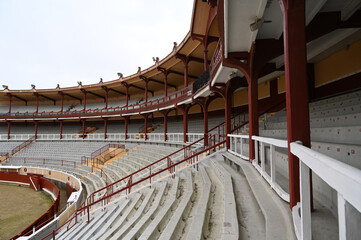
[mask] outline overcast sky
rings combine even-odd
[[[161,59],[172,51],[174,41],[180,43],[188,32],[190,27],[193,0],[50,0],[0,0],[0,85],[8,85],[10,89],[30,89],[30,84],[35,84],[37,89],[44,88],[55,88],[57,83],[62,87],[77,85],[77,81],[81,81],[85,84],[98,83],[101,76],[105,81],[117,79],[117,72],[121,72],[125,76],[135,73],[139,65],[144,70],[154,64],[151,57],[157,57]]]

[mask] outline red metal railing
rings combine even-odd
[[[59,165],[55,163],[60,163],[59,166],[65,166],[63,165],[71,166],[75,168],[76,168],[76,161],[72,161],[60,159],[41,158],[28,157],[12,157],[12,160],[17,161],[15,160],[21,161],[25,164],[30,161],[37,161],[37,164],[47,165],[51,162],[56,164],[54,165]]]
[[[35,136],[34,136],[30,138],[24,142],[13,149],[12,148],[11,154],[13,155],[20,151],[21,150],[29,145],[33,142],[35,141]]]
[[[87,166],[90,164],[92,165],[90,166],[95,166],[104,165],[105,162],[119,154],[119,149],[125,149],[125,145],[123,144],[108,144],[91,153],[91,157],[82,156],[81,159],[81,164],[86,164]],[[107,153],[108,154],[101,155],[110,149],[110,148],[114,148],[116,149],[112,151]],[[91,163],[88,162],[91,161]]]
[[[214,52],[210,65],[210,79],[213,79],[214,75],[216,72],[221,62],[223,53],[221,40],[219,40],[217,44],[216,50]]]
[[[78,110],[63,112],[52,112],[30,113],[12,113],[0,114],[0,118],[5,119],[9,118],[9,117],[17,119],[28,118],[58,118],[71,117],[94,116],[98,116],[115,115],[131,113],[136,113],[153,110],[175,104],[188,98],[192,96],[193,85],[189,86],[181,90],[169,95],[162,98],[158,99],[148,102],[144,102],[139,104],[119,107],[98,109]]]

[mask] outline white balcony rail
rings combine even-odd
[[[348,235],[350,227],[352,229],[352,220],[346,220],[346,203],[351,204],[360,214],[361,210],[361,170],[317,152],[298,143],[295,142],[290,144],[291,152],[300,159],[300,202],[292,210],[295,228],[298,239],[312,239],[311,219],[310,192],[310,186],[309,169],[311,169],[313,173],[317,175],[331,187],[337,191],[338,201],[338,213],[339,235],[339,239],[347,239],[353,237]],[[360,229],[353,229],[353,231],[357,231],[359,235]]]
[[[62,140],[59,134],[37,134],[37,140],[41,140],[52,141],[56,140],[73,141],[125,141],[125,133],[108,133],[106,139],[104,139],[104,133],[95,133],[86,135],[84,139],[83,139],[81,134],[62,134]],[[156,142],[160,142],[164,141],[164,133],[148,133],[146,141],[143,133],[127,133],[127,140],[140,142],[145,141]],[[182,143],[184,140],[183,133],[167,133],[167,142],[176,142]],[[10,134],[10,141],[25,141],[34,136],[34,134]],[[188,142],[193,142],[198,140],[204,137],[204,135],[199,133],[187,133],[188,138]],[[0,134],[0,140],[8,140],[7,134]],[[202,142],[198,143],[202,145]]]
[[[249,135],[238,135],[228,134],[228,137],[230,137],[230,148],[228,151],[233,154],[243,159],[248,161],[249,160],[249,156],[246,156],[245,153],[244,149],[245,149],[244,143],[249,139]]]
[[[255,158],[252,162],[253,166],[259,171],[261,175],[270,185],[279,196],[284,200],[288,202],[290,201],[290,197],[288,193],[276,182],[276,166],[275,147],[283,148],[288,149],[288,143],[286,140],[282,140],[270,138],[261,137],[257,136],[252,136],[252,138],[255,142]],[[266,145],[270,146],[269,156],[268,158],[270,162],[270,176],[266,171],[266,148],[265,150]],[[260,161],[261,165],[258,164]]]

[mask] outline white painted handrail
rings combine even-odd
[[[311,239],[311,222],[310,203],[309,199],[310,194],[309,169],[311,169],[313,173],[317,175],[331,187],[337,191],[338,197],[338,210],[339,232],[339,239],[347,239],[346,224],[346,201],[350,203],[354,208],[361,212],[361,170],[317,152],[298,143],[295,142],[290,144],[291,152],[300,159],[300,181],[301,203],[294,207],[292,211],[297,234],[300,239]],[[301,214],[299,214],[299,209],[301,210]]]
[[[249,139],[249,135],[240,135],[228,134],[228,136],[230,139],[230,148],[228,151],[233,154],[239,156],[241,159],[249,161],[249,156],[246,156],[244,153],[244,147],[245,139]]]
[[[104,133],[96,133],[92,134],[89,134],[83,139],[81,135],[77,134],[62,134],[62,140],[59,134],[37,134],[37,140],[50,141],[58,140],[67,141],[69,140],[74,141],[125,141],[125,133],[108,133],[106,139],[104,139]],[[167,133],[167,142],[183,143],[184,140],[183,133]],[[10,134],[10,141],[24,141],[34,136],[34,134]],[[127,140],[141,142],[145,141],[144,134],[140,133],[127,133]],[[164,133],[147,133],[147,141],[164,141]],[[188,142],[193,142],[198,140],[204,137],[204,134],[196,133],[187,133],[188,138]],[[7,141],[7,134],[0,134],[0,140]]]
[[[256,136],[252,136],[252,138],[255,142],[255,158],[252,162],[253,166],[259,171],[261,175],[270,185],[279,196],[284,200],[288,202],[290,201],[290,195],[284,190],[279,185],[276,181],[276,176],[275,147],[288,148],[288,142],[285,140],[275,139]],[[270,154],[269,158],[270,162],[270,176],[266,171],[266,167],[265,144],[270,144]],[[261,167],[258,163],[260,159]],[[260,147],[260,155],[258,150],[259,147]],[[260,146],[258,146],[258,142]]]

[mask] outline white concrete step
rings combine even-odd
[[[159,238],[160,240],[175,239],[181,235],[183,227],[188,216],[189,211],[192,207],[192,199],[194,202],[196,193],[192,177],[191,171],[187,171],[187,175],[186,173],[187,179],[187,189],[185,193],[185,195],[179,204],[176,210],[174,211],[172,216],[167,225],[161,234]]]
[[[160,233],[161,231],[160,226],[163,222],[164,225],[164,220],[167,219],[167,216],[171,215],[171,208],[175,205],[177,197],[177,192],[178,194],[180,190],[179,187],[180,178],[177,176],[173,182],[172,190],[170,192],[170,196],[168,200],[162,207],[155,217],[152,220],[142,234],[138,239],[140,240],[155,239],[157,238],[156,233]]]
[[[278,197],[278,195],[270,188],[268,184],[257,171],[249,162],[244,161],[227,152],[222,155],[235,163],[240,166],[243,172],[262,211],[265,218],[266,234],[266,239],[296,239],[294,232],[293,223],[288,205]]]
[[[167,197],[171,194],[169,189],[171,186],[166,182],[168,181],[163,181],[160,187],[159,187],[157,195],[153,202],[151,207],[146,214],[141,217],[141,218],[125,236],[124,239],[138,239],[140,235],[158,213],[161,206],[164,206],[164,202],[167,201]],[[172,189],[175,189],[173,185]],[[176,190],[178,188],[176,187],[175,187]],[[178,181],[177,184],[178,186]]]
[[[239,232],[236,205],[233,186],[232,179],[230,174],[219,162],[214,159],[210,159],[212,168],[216,173],[219,179],[223,185],[223,209],[224,207],[222,235],[220,239],[232,239],[236,240],[239,239]]]
[[[142,193],[136,193],[136,195],[134,199],[131,199],[132,202],[131,203],[126,209],[127,210],[116,219],[114,221],[105,232],[99,239],[106,239],[108,238],[121,227],[123,223],[130,214],[138,209],[141,204],[142,204],[144,196]]]
[[[114,232],[110,239],[113,240],[121,239],[128,232],[130,228],[134,226],[134,225],[144,213],[145,209],[149,207],[155,196],[156,192],[154,187],[149,190],[149,191],[142,203],[140,207],[135,211],[133,215],[128,216],[127,221],[117,230],[119,231]]]
[[[119,207],[108,219],[103,222],[102,222],[100,226],[96,226],[95,229],[94,229],[85,235],[83,239],[96,239],[103,235],[104,233],[119,216],[121,216],[126,207],[129,206],[129,205],[131,201],[129,198],[128,200],[124,200],[119,206]]]
[[[208,227],[208,216],[207,216],[211,190],[212,184],[209,178],[204,166],[200,164],[199,169],[199,171],[201,175],[202,179],[203,187],[200,198],[197,205],[195,214],[192,220],[189,230],[187,234],[187,239],[200,239],[204,238],[203,233],[207,231]]]

